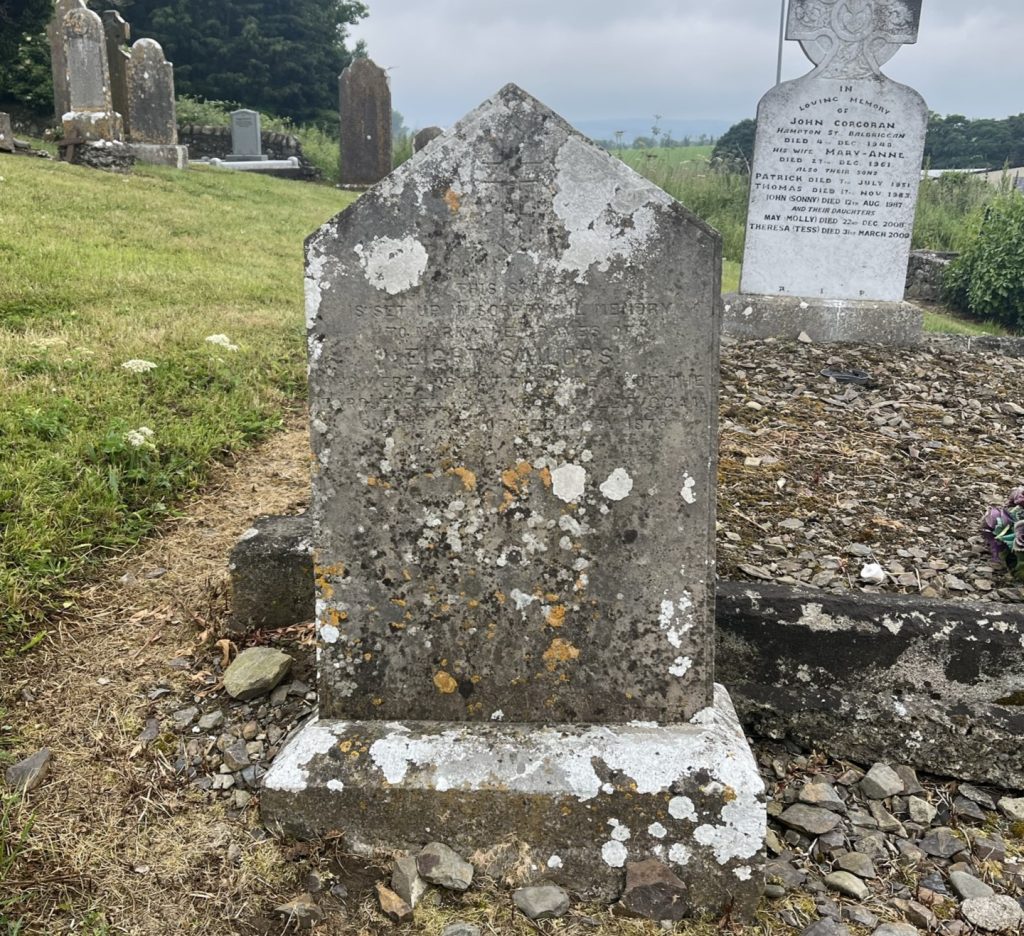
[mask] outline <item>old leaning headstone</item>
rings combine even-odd
[[[232,153],[225,157],[226,161],[262,161],[268,159],[262,152],[261,118],[258,111],[244,109],[240,109],[231,113]]]
[[[342,73],[339,80],[341,159],[341,181],[342,185],[365,186],[376,184],[390,172],[392,167],[392,118],[390,85],[386,71],[367,58],[357,58]]]
[[[621,889],[626,862],[658,858],[685,881],[692,912],[751,916],[763,883],[764,804],[761,780],[728,697],[713,681],[714,539],[720,237],[670,197],[594,145],[515,85],[509,85],[308,239],[306,268],[312,438],[317,458],[313,500],[319,646],[319,716],[281,752],[266,779],[261,802],[267,824],[304,837],[343,828],[352,847],[396,849],[441,838],[465,856],[515,835],[526,841],[543,876],[580,893],[610,897]]]
[[[55,115],[58,121],[62,120],[64,115],[70,108],[70,101],[68,83],[67,60],[65,52],[63,22],[65,16],[71,9],[85,9],[84,0],[55,0],[52,17],[47,26],[47,37],[50,48],[54,94]]]
[[[128,49],[130,45],[131,27],[117,11],[110,10],[102,12],[102,19],[106,41],[107,58],[110,75],[110,84],[113,109],[121,115],[124,135],[130,139],[131,132],[128,95],[128,64],[131,58]]]
[[[152,39],[142,38],[133,45],[128,64],[128,103],[130,131],[128,136],[133,153],[141,162],[186,168],[187,163],[187,148],[178,145],[173,69],[172,63],[167,62],[160,44]]]
[[[729,297],[726,327],[738,334],[795,336],[802,331],[823,340],[911,343],[920,339],[921,313],[903,300],[927,123],[927,107],[919,93],[884,76],[880,69],[904,44],[917,42],[922,0],[791,0],[786,36],[798,41],[816,68],[804,77],[778,85],[760,101],[740,297]]]
[[[120,115],[113,110],[106,52],[106,41],[102,21],[96,13],[84,8],[74,8],[66,14],[63,21],[64,48],[69,82],[69,109],[63,116],[64,140],[73,144],[97,141],[120,141],[122,137],[122,125]]]

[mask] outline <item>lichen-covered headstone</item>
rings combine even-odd
[[[927,105],[917,92],[884,76],[880,68],[905,44],[917,42],[922,0],[793,0],[789,7],[787,37],[798,41],[815,67],[808,75],[776,86],[760,101],[741,285],[742,294],[805,300],[805,308],[833,302],[898,304],[903,300],[927,123]],[[873,309],[865,305],[847,308],[838,327],[856,330],[858,310],[872,323],[863,337],[871,337],[871,327],[879,328],[878,341],[919,324],[900,306]],[[740,300],[731,311],[742,319],[748,304]]]
[[[58,121],[62,120],[64,114],[70,110],[70,100],[68,78],[67,60],[64,43],[63,19],[66,14],[73,9],[85,9],[84,0],[55,0],[52,17],[47,26],[47,37],[50,48],[53,82],[55,115]]]
[[[304,834],[344,826],[356,843],[386,848],[430,837],[434,813],[444,812],[445,842],[467,853],[520,834],[559,881],[579,891],[614,892],[627,859],[665,858],[686,878],[696,909],[750,914],[760,889],[764,818],[760,779],[727,698],[712,682],[715,477],[720,237],[670,197],[584,138],[538,101],[511,84],[314,234],[307,243],[307,285],[318,629],[320,716],[278,759],[261,798],[267,822]]]
[[[173,68],[172,64],[167,62],[160,44],[152,39],[144,38],[137,41],[132,48],[127,69],[129,118],[130,128],[129,139],[136,158],[146,163],[168,165],[184,168],[187,163],[187,148],[178,145]]]
[[[122,137],[122,125],[120,115],[113,110],[103,23],[97,14],[85,8],[75,8],[66,13],[63,22],[64,48],[67,64],[69,95],[69,109],[63,120],[65,141],[120,141]]]
[[[15,147],[13,131],[11,119],[9,114],[5,112],[0,112],[0,151],[12,153],[15,152]]]
[[[346,185],[363,186],[373,185],[382,179],[392,170],[392,120],[390,84],[386,71],[367,58],[357,58],[343,71],[339,79],[339,101],[341,152],[341,182]]]
[[[110,84],[113,109],[121,115],[123,130],[126,137],[130,139],[131,135],[128,90],[128,64],[131,56],[128,50],[130,45],[131,27],[116,10],[107,10],[102,13],[102,19],[106,41],[107,58],[110,75]]]

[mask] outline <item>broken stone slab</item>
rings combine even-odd
[[[240,701],[248,701],[270,692],[280,683],[291,667],[292,658],[284,652],[268,647],[252,647],[241,652],[224,673],[224,688],[231,697]]]
[[[417,865],[417,860],[415,856],[407,855],[397,859],[394,866],[391,879],[391,889],[411,907],[415,908],[429,888],[428,883],[420,876]]]
[[[51,751],[47,748],[42,748],[37,752],[8,768],[5,775],[7,785],[16,792],[23,793],[31,792],[40,786],[47,776],[52,758]]]
[[[779,817],[779,821],[790,828],[809,836],[819,836],[830,832],[840,824],[842,820],[836,813],[829,810],[798,803],[785,810]]]
[[[893,769],[884,763],[875,763],[861,781],[860,788],[866,797],[873,800],[883,800],[902,792],[904,788],[903,781]]]
[[[346,845],[366,852],[403,850],[423,835],[424,816],[445,814],[445,839],[463,855],[490,849],[511,829],[525,839],[536,864],[547,867],[557,883],[580,896],[611,901],[619,897],[626,861],[665,860],[684,883],[695,916],[716,915],[731,907],[734,920],[752,918],[763,886],[765,825],[764,786],[724,688],[716,687],[715,704],[682,725],[566,725],[351,722],[321,719],[306,726],[278,756],[264,780],[261,802],[263,821],[273,830],[299,838],[313,838],[331,830],[346,829]],[[345,751],[365,751],[360,757],[336,756]]]
[[[798,794],[799,801],[808,805],[819,807],[842,814],[847,813],[847,805],[838,795],[832,785],[825,783],[814,782],[803,785]]]
[[[629,862],[626,867],[626,886],[618,906],[626,915],[657,921],[679,921],[685,919],[690,913],[685,884],[665,863],[657,859],[649,859],[641,862]]]
[[[427,845],[415,857],[416,868],[420,876],[427,882],[454,891],[465,891],[470,887],[474,874],[474,869],[471,863],[465,860],[451,848],[441,843],[434,842]]]
[[[391,889],[382,884],[378,883],[375,885],[381,912],[394,922],[399,923],[409,922],[414,918],[413,908]]]
[[[568,911],[570,904],[569,896],[564,889],[555,885],[537,885],[519,888],[513,892],[512,898],[515,907],[530,920],[551,919],[561,917]]]

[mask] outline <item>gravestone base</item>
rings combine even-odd
[[[831,300],[800,297],[755,295],[732,293],[724,296],[723,333],[740,338],[775,338],[795,339],[803,332],[815,342],[826,343],[875,344],[893,346],[916,346],[923,342],[923,313],[918,307],[906,302]]]
[[[763,782],[726,690],[716,685],[714,703],[685,724],[564,725],[317,720],[304,727],[278,756],[263,782],[261,807],[264,824],[277,832],[304,839],[342,830],[348,847],[360,853],[389,852],[441,840],[467,857],[514,837],[529,846],[537,878],[552,881],[587,899],[615,900],[622,891],[625,863],[658,857],[686,882],[692,917],[719,916],[729,910],[734,921],[752,920],[764,885],[766,810]]]
[[[256,155],[230,154],[222,157],[223,161],[230,162],[252,162],[267,161],[269,157],[266,155]]]
[[[64,141],[76,144],[85,142],[108,141],[121,141],[123,137],[123,125],[121,115],[112,111],[71,111],[63,115],[62,123]]]
[[[133,143],[129,145],[137,162],[150,165],[167,166],[179,169],[186,169],[188,165],[188,150],[186,146],[163,144],[145,144]]]

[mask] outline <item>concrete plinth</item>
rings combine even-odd
[[[254,157],[243,160],[237,157],[233,159],[229,157],[224,159],[214,158],[209,160],[209,165],[219,168],[240,171],[263,172],[299,171],[301,167],[299,161],[296,157],[291,157],[285,160],[271,160],[264,157]]]
[[[145,164],[167,166],[179,169],[186,169],[188,165],[188,150],[186,146],[179,145],[145,144],[131,143],[130,148],[137,162]]]
[[[923,314],[919,308],[906,302],[830,300],[788,296],[784,297],[732,293],[724,296],[723,333],[740,338],[766,338],[773,337],[795,339],[803,332],[816,342],[831,343],[880,344],[894,346],[911,346],[920,344],[923,339]]]
[[[609,900],[621,893],[626,863],[659,857],[686,882],[693,917],[717,915],[730,908],[733,920],[751,919],[763,887],[766,816],[763,784],[726,690],[716,685],[714,704],[685,724],[556,725],[318,720],[308,725],[288,743],[265,778],[260,803],[265,824],[276,831],[303,839],[342,830],[348,847],[361,851],[413,848],[439,839],[468,857],[513,837],[529,845],[537,876],[554,881],[584,897]]]

